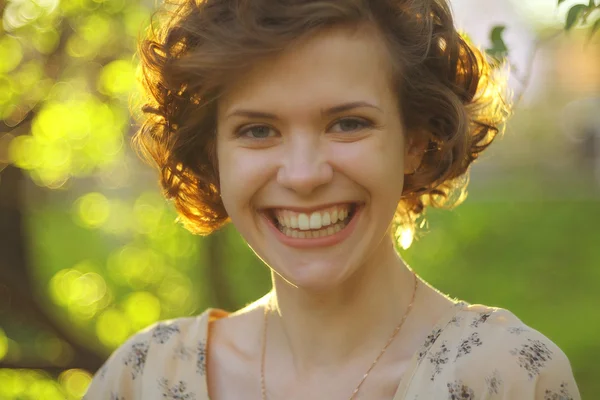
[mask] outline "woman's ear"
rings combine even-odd
[[[412,174],[416,172],[422,161],[424,155],[429,143],[429,135],[425,132],[416,132],[409,135],[406,141],[404,160],[404,174]]]

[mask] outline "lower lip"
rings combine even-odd
[[[317,238],[296,238],[290,237],[281,232],[274,224],[269,217],[263,214],[263,218],[265,219],[267,224],[279,241],[288,246],[298,248],[308,248],[332,246],[342,242],[351,235],[355,228],[359,217],[362,211],[363,206],[359,204],[356,208],[353,216],[349,223],[340,231],[329,236]]]

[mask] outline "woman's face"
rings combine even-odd
[[[289,49],[280,56],[258,64],[253,70],[228,86],[227,93],[219,100],[217,148],[222,199],[232,222],[259,257],[278,274],[292,284],[309,289],[324,289],[336,286],[378,257],[376,252],[390,248],[389,228],[403,189],[403,174],[415,168],[406,153],[403,130],[396,99],[391,87],[391,65],[383,43],[377,36],[363,32],[355,34],[340,29],[323,32]]]

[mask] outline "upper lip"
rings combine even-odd
[[[265,211],[278,209],[287,210],[293,211],[301,213],[308,213],[319,210],[335,206],[347,205],[358,204],[362,203],[358,201],[341,201],[339,202],[333,202],[325,204],[318,205],[305,207],[291,206],[280,205],[261,207],[261,210]]]

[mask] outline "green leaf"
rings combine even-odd
[[[493,47],[485,50],[486,53],[493,58],[492,63],[492,65],[499,66],[507,57],[508,53],[508,49],[505,47]]]
[[[594,8],[595,6],[595,0],[589,0],[589,4],[588,7],[590,8]]]
[[[487,54],[488,54],[497,60],[501,61],[508,56],[508,48],[506,45],[502,36],[506,28],[504,25],[497,25],[492,28],[490,35],[491,47],[485,50]]]
[[[565,29],[567,31],[572,28],[583,11],[587,9],[587,6],[584,4],[577,4],[579,5],[574,5],[569,11],[566,18]]]
[[[562,3],[566,0],[558,0],[558,4],[556,5],[560,6],[561,4]]]
[[[502,25],[496,25],[498,26],[494,26],[490,34],[490,38],[493,44],[494,43],[503,42],[502,35],[503,33],[506,28],[506,26]]]

